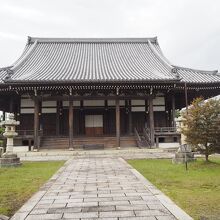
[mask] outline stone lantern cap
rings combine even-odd
[[[1,126],[5,126],[5,132],[3,134],[4,137],[8,138],[12,138],[18,135],[15,131],[15,126],[19,125],[20,123],[20,122],[15,120],[14,118],[14,114],[12,113],[10,113],[8,119],[0,123]]]
[[[14,118],[14,114],[12,113],[10,113],[7,120],[1,122],[0,125],[3,126],[16,126],[20,124],[20,121],[16,121]]]

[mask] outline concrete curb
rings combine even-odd
[[[146,186],[149,190],[162,204],[163,205],[179,220],[193,220],[193,218],[191,217],[183,210],[178,206],[167,196],[163,193],[150,182],[140,173],[135,169],[128,164],[124,159],[120,158],[121,161],[124,161],[124,163],[126,163],[132,173]]]

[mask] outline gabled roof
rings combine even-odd
[[[20,58],[11,66],[0,70],[0,78],[8,83],[13,82],[19,83],[42,82],[119,82],[131,82],[172,81],[178,81],[198,83],[220,82],[220,77],[216,71],[207,71],[195,70],[172,65],[163,54],[158,43],[157,38],[37,38],[29,37],[24,51]]]

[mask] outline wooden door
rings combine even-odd
[[[103,133],[103,115],[85,115],[85,127],[86,135],[91,136],[95,136],[102,135]]]

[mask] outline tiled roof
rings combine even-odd
[[[8,82],[18,82],[22,83],[33,82],[113,82],[118,81],[122,82],[137,81],[181,81],[197,83],[210,82],[220,82],[220,76],[214,71],[203,71],[175,66],[170,63],[163,54],[158,43],[157,38],[98,38],[39,38],[33,38],[29,37],[26,47],[21,57],[9,68],[13,74],[8,78]],[[4,80],[7,74],[5,69],[0,70],[0,78]]]
[[[212,71],[208,71],[193,69],[183,67],[175,66],[174,66],[176,69],[178,74],[182,80],[181,81],[193,83],[205,83],[216,82],[220,82],[220,76],[217,70]]]
[[[5,70],[9,67],[4,67],[6,68],[0,68],[0,83],[3,83],[3,81],[7,75],[7,71]]]

